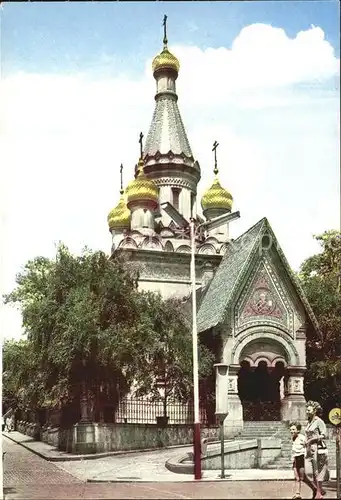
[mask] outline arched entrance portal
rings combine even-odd
[[[286,374],[286,370],[287,362],[285,358],[285,353],[279,344],[255,341],[249,344],[243,349],[240,358],[240,368],[238,376],[238,394],[243,407],[243,421],[253,420],[255,421],[268,420],[280,420],[281,416],[281,401],[284,396],[284,378]]]

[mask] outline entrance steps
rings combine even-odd
[[[285,433],[290,433],[286,423],[282,422],[262,421],[255,421],[253,422],[244,422],[244,427],[242,431],[238,434],[237,438],[245,440],[266,437],[282,438]]]
[[[254,421],[252,422],[244,422],[244,428],[234,439],[243,440],[262,438],[274,438],[281,439],[282,445],[281,455],[271,462],[267,464],[264,468],[269,469],[292,469],[291,453],[292,447],[292,442],[290,433],[288,423],[275,421]],[[336,462],[335,441],[327,440],[329,463],[329,469],[336,470]]]

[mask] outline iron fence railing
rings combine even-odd
[[[121,400],[115,413],[115,423],[143,423],[154,424],[162,421],[165,412],[164,409],[164,404],[162,400],[152,400],[145,398],[138,398],[128,397]],[[183,403],[175,401],[168,401],[166,407],[167,424],[192,424],[194,420],[194,412],[193,403]],[[208,424],[209,422],[205,408],[200,407],[200,420],[202,424]]]

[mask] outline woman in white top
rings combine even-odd
[[[306,404],[306,408],[308,423],[305,430],[307,441],[306,443],[307,451],[306,457],[311,460],[313,475],[313,479],[315,484],[316,490],[313,498],[321,499],[325,493],[322,487],[323,481],[325,481],[328,474],[328,450],[325,442],[326,436],[326,426],[323,420],[318,415],[322,413],[322,408],[318,402],[310,401]]]

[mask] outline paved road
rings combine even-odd
[[[19,445],[3,437],[3,448],[6,453],[4,463],[4,492],[6,500],[65,499],[71,500],[78,499],[111,499],[126,498],[136,499],[155,498],[166,499],[170,498],[185,499],[240,499],[244,498],[257,499],[271,499],[291,498],[293,494],[293,483],[286,481],[260,481],[196,482],[132,483],[105,483],[99,484],[87,483],[80,478],[68,473],[62,468],[62,464],[54,464],[41,458]],[[335,485],[330,485],[327,498],[335,498]],[[92,460],[92,467],[96,468],[96,460]],[[307,498],[312,497],[308,493]]]

